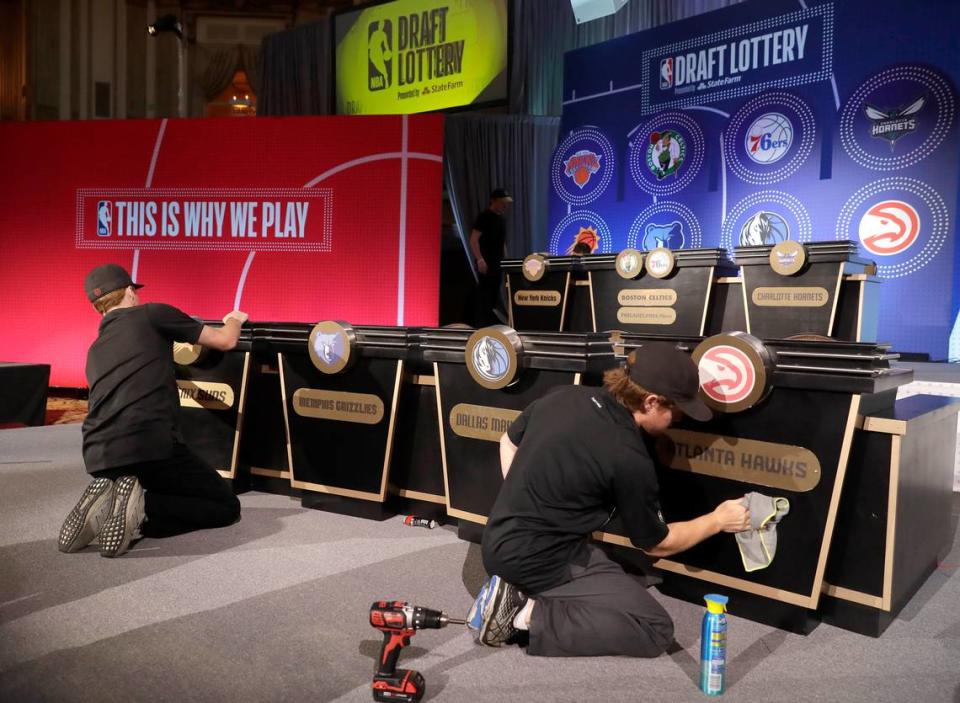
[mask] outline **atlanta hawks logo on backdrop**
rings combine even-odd
[[[878,256],[890,256],[906,251],[917,241],[921,225],[920,218],[915,208],[901,200],[884,200],[871,206],[861,218],[858,229],[859,238],[864,247],[871,253]]]
[[[563,174],[572,179],[577,186],[581,189],[589,182],[592,175],[600,170],[600,155],[592,151],[586,150],[580,150],[564,162],[565,169]]]

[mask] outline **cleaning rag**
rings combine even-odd
[[[781,497],[772,497],[756,492],[750,492],[744,496],[741,502],[749,510],[751,518],[751,529],[735,534],[745,570],[750,572],[765,568],[771,564],[776,553],[777,541],[777,524],[789,511],[790,507],[788,499]]]

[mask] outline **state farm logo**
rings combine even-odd
[[[572,179],[577,186],[581,189],[588,183],[592,175],[600,170],[600,155],[592,151],[586,150],[579,150],[568,159],[564,161],[565,170],[564,175]]]
[[[665,90],[673,87],[674,79],[673,67],[674,68],[673,58],[669,57],[661,60],[660,65],[660,89]]]
[[[698,367],[702,398],[707,405],[720,412],[739,412],[752,407],[764,397],[769,389],[769,381],[773,365],[770,354],[760,340],[745,333],[736,332],[717,335],[704,340],[694,351],[692,357]]]
[[[858,233],[861,242],[868,251],[878,256],[889,256],[901,253],[911,247],[916,241],[920,232],[920,218],[916,210],[908,203],[898,200],[885,200],[870,207],[862,217],[859,224]]]

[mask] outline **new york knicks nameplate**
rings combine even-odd
[[[308,341],[308,350],[311,361],[318,370],[326,374],[337,374],[351,367],[355,361],[356,354],[354,350],[356,342],[356,334],[352,327],[346,323],[328,320],[317,323],[311,331]]]
[[[756,337],[742,332],[715,335],[704,340],[693,350],[692,359],[698,365],[701,399],[716,412],[733,413],[747,410],[761,401],[771,388],[771,376],[775,364],[772,353]]]
[[[476,330],[467,341],[465,348],[465,362],[470,375],[479,385],[494,390],[503,388],[514,382],[518,376],[523,353],[522,343],[516,331],[506,325],[496,325]]]

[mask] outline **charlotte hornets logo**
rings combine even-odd
[[[927,98],[921,96],[907,105],[892,109],[883,109],[867,104],[865,108],[865,113],[870,122],[870,136],[888,141],[892,153],[896,141],[905,136],[916,131],[918,123],[917,115],[923,108]]]
[[[112,233],[112,204],[108,201],[99,201],[97,205],[97,235],[101,237],[109,237]]]
[[[564,162],[565,169],[563,174],[572,180],[582,190],[590,180],[591,176],[600,170],[600,155],[592,151],[586,150],[580,150]]]
[[[676,131],[671,129],[667,129],[660,132],[654,132],[649,135],[650,145],[647,150],[647,167],[659,181],[678,172],[684,161],[686,153],[686,143],[682,136]]]
[[[739,246],[764,246],[777,244],[790,238],[790,232],[789,227],[785,219],[777,213],[766,211],[760,211],[746,220],[741,228],[739,240]]]
[[[652,250],[658,248],[667,248],[673,250],[683,248],[685,241],[684,231],[682,223],[678,221],[673,221],[667,224],[660,224],[652,222],[648,224],[645,229],[642,244],[643,249],[648,250]]]

